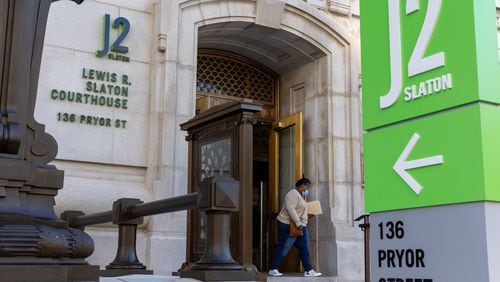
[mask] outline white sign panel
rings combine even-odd
[[[494,249],[495,244],[491,235],[496,234],[494,240],[498,240],[500,233],[500,229],[497,224],[488,224],[488,212],[500,212],[500,205],[491,203],[472,203],[470,204],[451,205],[375,213],[370,215],[370,239],[371,281],[376,282],[452,282],[495,281],[488,265],[494,263],[487,258],[491,253],[499,251]],[[491,214],[489,218],[495,218]]]

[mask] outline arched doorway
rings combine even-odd
[[[257,103],[262,105],[262,111],[252,117],[253,136],[251,142],[253,148],[250,161],[252,166],[251,171],[242,171],[238,165],[243,157],[240,153],[227,151],[225,155],[218,154],[216,148],[201,147],[201,150],[193,149],[191,153],[190,192],[194,192],[198,184],[207,177],[216,176],[214,172],[225,171],[227,175],[240,180],[240,189],[251,189],[249,193],[241,191],[251,197],[243,197],[244,203],[240,203],[240,207],[252,207],[250,211],[243,212],[241,208],[239,213],[232,214],[230,245],[232,254],[240,263],[253,264],[259,269],[267,269],[268,243],[268,200],[270,149],[269,139],[270,133],[277,110],[276,103],[279,81],[276,73],[262,65],[236,54],[218,50],[208,49],[199,49],[197,67],[196,94],[196,113],[199,114],[220,105],[239,101]],[[188,246],[188,262],[195,262],[201,257],[205,240],[205,221],[203,216],[195,211],[191,211],[189,215],[188,223],[190,232]],[[241,182],[241,174],[251,174],[252,184],[248,187]],[[231,142],[237,144],[241,143],[239,134],[232,134]],[[213,120],[213,126],[220,128],[220,120]],[[196,144],[200,142],[208,142],[209,138],[201,137],[201,141],[192,141]],[[224,163],[225,158],[231,158]],[[233,164],[226,167],[223,164]],[[242,224],[249,225],[242,228]]]
[[[322,273],[345,280],[355,280],[362,276],[362,235],[352,221],[363,209],[362,203],[359,124],[358,55],[358,47],[345,26],[303,1],[183,1],[179,4],[165,4],[166,7],[178,9],[178,16],[166,19],[169,36],[166,42],[167,48],[165,66],[175,66],[174,70],[168,70],[165,85],[168,100],[172,102],[169,106],[167,114],[176,118],[165,122],[172,127],[192,118],[195,112],[196,74],[198,49],[212,49],[234,53],[265,66],[279,75],[279,81],[276,118],[280,119],[294,113],[303,112],[304,146],[304,173],[313,180],[314,188],[311,198],[320,200],[324,209],[324,215],[310,222],[311,254],[313,262]],[[182,168],[188,169],[186,164],[182,161],[187,153],[176,149],[172,158]],[[176,145],[185,142],[183,133],[175,136]],[[294,60],[293,51],[304,56],[306,61]],[[251,256],[243,262],[253,262]],[[267,14],[261,11],[270,11],[272,18]],[[176,179],[182,185],[182,179]]]
[[[296,130],[302,127],[302,119],[291,122],[291,117],[280,116],[279,76],[325,56],[322,51],[298,36],[282,30],[270,28],[247,22],[227,22],[203,26],[199,29],[198,52],[196,74],[196,112],[199,113],[221,104],[237,100],[243,100],[263,104],[263,111],[254,118],[253,133],[253,177],[252,198],[243,201],[251,201],[252,211],[252,221],[243,223],[237,215],[233,215],[231,237],[232,253],[243,263],[249,263],[242,253],[242,244],[240,240],[242,229],[238,229],[238,224],[252,224],[248,229],[252,232],[251,236],[245,235],[251,242],[251,263],[259,269],[266,270],[277,241],[274,219],[282,205],[282,200],[297,178],[304,173],[302,166],[302,134]],[[195,212],[191,212],[189,222],[191,231],[189,235],[188,255],[192,261],[196,261],[201,254],[204,243],[204,220]],[[285,271],[300,271],[296,250],[292,251],[281,267]],[[191,187],[201,179],[196,171],[192,171]],[[288,126],[279,125],[278,121],[287,119]],[[304,93],[300,93],[295,95],[304,103]],[[302,117],[300,109],[298,112],[294,117]],[[238,163],[238,159],[233,159],[230,163]],[[195,155],[195,159],[202,158]],[[192,169],[197,166],[193,163]]]

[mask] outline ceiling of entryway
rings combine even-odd
[[[247,22],[226,22],[203,26],[199,29],[198,48],[216,49],[233,52],[258,62],[266,66],[279,74],[283,74],[295,68],[310,62],[325,55],[321,50],[305,40],[289,32],[283,30],[275,29]]]

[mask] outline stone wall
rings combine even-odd
[[[316,184],[311,198],[321,200],[325,213],[311,222],[311,248],[314,262],[324,274],[338,277],[338,281],[363,281],[362,233],[351,221],[363,213],[362,201],[359,78],[359,25],[355,11],[358,1],[327,1],[328,4],[349,4],[349,13],[339,12],[300,0],[280,1],[224,1],[88,0],[78,7],[63,1],[54,3],[49,17],[35,116],[59,142],[59,153],[55,164],[66,172],[65,187],[56,198],[58,211],[78,209],[91,213],[110,209],[113,200],[123,197],[134,197],[147,201],[185,194],[187,188],[188,154],[185,132],[180,131],[179,124],[193,117],[195,110],[195,83],[198,28],[209,24],[234,21],[253,22],[297,35],[320,49],[326,55],[281,76],[280,111],[282,116],[298,111],[304,111],[304,171]],[[138,250],[141,261],[161,275],[176,271],[184,260],[186,236],[186,213],[179,212],[147,219],[139,234]],[[112,22],[120,16],[129,20],[132,29],[121,44],[130,48],[127,54],[119,54],[129,58],[129,62],[96,57],[95,53],[103,48],[103,18],[108,13]],[[105,266],[115,255],[116,230],[109,225],[87,228],[96,242],[96,252],[88,261]],[[60,99],[61,91],[127,99],[127,107],[103,106]],[[115,86],[127,87],[127,96],[113,93],[99,93],[101,83],[113,91]],[[113,81],[91,78],[90,69],[117,76]],[[121,32],[111,27],[110,42],[114,41]],[[127,121],[125,127],[116,126],[116,119]],[[128,84],[123,82],[123,75],[127,75]]]
[[[151,162],[147,152],[151,141],[150,131],[152,94],[150,82],[154,16],[152,0],[128,1],[84,1],[80,6],[65,0],[53,3],[49,14],[41,69],[35,116],[58,141],[59,151],[55,165],[65,171],[65,185],[56,198],[56,210],[60,212],[70,209],[93,213],[111,209],[113,200],[124,197],[139,198],[145,201],[152,201],[151,181],[148,172]],[[103,49],[104,14],[110,14],[110,24],[119,17],[125,17],[131,24],[131,30],[120,44],[129,48],[126,54],[109,52],[103,57],[97,57],[96,52]],[[109,225],[86,228],[95,240],[95,252],[88,261],[103,266],[112,261],[116,252],[116,230]],[[148,241],[145,230],[150,221],[146,221],[139,238],[139,256],[145,262],[149,261]],[[116,41],[122,30],[110,27],[110,46]],[[118,55],[127,56],[128,63],[118,59]]]

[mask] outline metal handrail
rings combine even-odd
[[[96,213],[87,215],[83,215],[75,217],[71,219],[70,218],[69,225],[71,227],[78,228],[90,225],[92,225],[110,222],[112,221],[112,211],[106,211],[104,212]]]
[[[197,207],[198,193],[193,193],[185,195],[135,205],[128,208],[123,216],[131,220],[146,216],[185,210],[193,209]],[[75,228],[80,228],[86,226],[105,223],[113,221],[113,210],[86,215],[81,215],[74,217],[69,220],[69,226]]]
[[[69,227],[84,229],[85,226],[109,222],[118,225],[118,245],[115,259],[106,266],[106,270],[101,271],[101,276],[116,276],[130,274],[152,274],[152,271],[139,261],[136,249],[138,225],[143,224],[144,216],[148,216],[186,210],[196,209],[205,213],[207,222],[206,229],[208,234],[205,243],[203,255],[198,262],[181,272],[181,276],[193,278],[205,276],[205,271],[215,270],[225,270],[238,271],[238,277],[255,278],[251,272],[243,271],[243,267],[232,258],[229,245],[230,231],[230,213],[238,211],[239,191],[238,181],[230,178],[207,178],[200,185],[198,192],[180,196],[144,203],[140,199],[124,198],[114,201],[112,210],[86,215],[80,211],[66,211],[60,217],[68,222]]]
[[[190,194],[164,199],[147,203],[139,204],[129,208],[126,213],[126,217],[132,219],[144,216],[148,216],[165,213],[175,212],[177,211],[193,209],[197,207],[198,193],[192,193]]]
[[[100,274],[106,276],[112,276],[129,274],[133,273],[138,274],[152,274],[152,270],[146,270],[146,266],[139,261],[136,250],[137,226],[143,223],[143,217],[153,215],[178,211],[194,209],[198,207],[198,193],[189,194],[145,203],[138,199],[123,198],[114,202],[112,210],[86,215],[80,211],[66,211],[60,217],[67,220],[69,227],[78,228],[82,229],[86,226],[111,222],[118,225],[118,245],[116,257],[106,268],[107,269]]]

